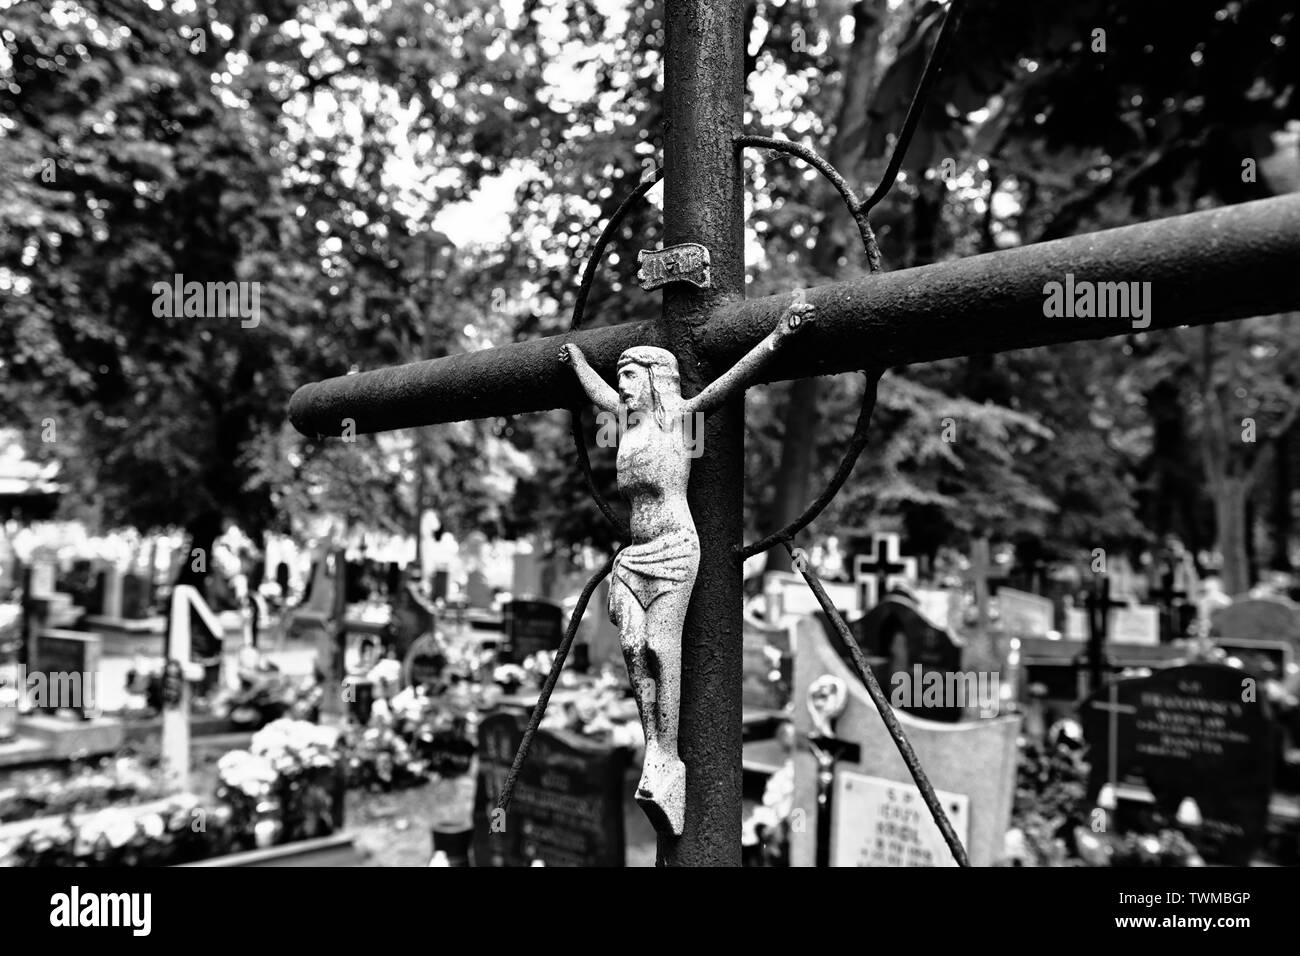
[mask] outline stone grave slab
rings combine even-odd
[[[813,727],[807,704],[810,687],[826,674],[843,681],[847,687],[845,709],[834,725],[835,736],[858,746],[858,759],[840,762],[835,769],[835,785],[844,802],[832,801],[831,847],[840,847],[840,863],[886,864],[893,859],[904,865],[952,865],[951,857],[941,840],[936,854],[927,831],[914,821],[902,827],[881,828],[896,808],[919,805],[930,827],[934,827],[909,774],[870,697],[851,666],[832,645],[819,621],[809,618],[797,624],[792,706],[797,739],[805,742]],[[954,814],[959,836],[965,830],[967,850],[974,866],[991,866],[1001,855],[1014,793],[1020,717],[1011,715],[951,723],[935,722],[901,712],[897,716],[935,787],[957,808]],[[808,746],[796,749],[793,806],[803,816],[804,826],[791,828],[791,863],[796,866],[812,866],[816,858],[818,765]]]

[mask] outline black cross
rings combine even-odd
[[[1110,598],[1109,578],[1107,574],[1099,574],[1096,579],[1093,588],[1088,595],[1086,603],[1089,623],[1089,639],[1087,652],[1088,694],[1094,691],[1102,685],[1107,664],[1104,648],[1108,631],[1108,614],[1111,609],[1127,606],[1125,602],[1115,602]]]
[[[873,537],[871,557],[858,556],[855,560],[854,574],[860,580],[868,575],[876,580],[876,600],[878,604],[887,594],[889,576],[906,572],[908,565],[899,560],[897,554],[891,561],[889,545],[897,540],[894,536],[877,534]]]

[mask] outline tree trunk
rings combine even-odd
[[[874,85],[881,32],[889,6],[885,0],[862,0],[853,6],[854,38],[843,59],[844,85],[835,133],[829,149],[828,160],[851,182],[857,182],[863,158],[859,150],[865,139],[869,100]],[[783,439],[773,504],[766,521],[758,522],[764,534],[774,532],[794,520],[811,501],[810,488],[815,457],[819,399],[823,387],[819,378],[806,378],[790,383],[783,421]],[[819,274],[833,279],[844,244],[843,235],[850,220],[839,196],[828,184],[823,184],[823,199],[820,205],[821,224],[812,254],[813,266]],[[791,571],[790,558],[784,547],[770,549],[765,566],[766,571]]]
[[[1212,483],[1218,542],[1218,546],[1223,558],[1222,574],[1224,588],[1227,594],[1234,597],[1247,591],[1250,585],[1250,570],[1247,545],[1247,486],[1239,477],[1224,477]]]

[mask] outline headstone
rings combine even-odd
[[[518,717],[507,712],[488,715],[479,725],[479,772],[475,819],[475,860],[478,866],[527,866],[539,861],[547,866],[621,867],[625,865],[624,780],[628,767],[628,751],[570,733],[538,731],[518,777],[509,811],[501,816],[494,809],[523,733]]]
[[[30,572],[28,596],[37,599],[48,599],[53,598],[56,592],[56,574],[57,568],[53,559],[42,556],[34,557],[30,568]]]
[[[1221,638],[1239,644],[1244,641],[1251,642],[1286,643],[1293,648],[1293,657],[1300,657],[1300,605],[1281,597],[1240,598],[1228,606],[1214,611],[1211,618],[1211,635],[1213,639]]]
[[[1042,636],[1055,629],[1053,604],[1051,600],[1038,595],[1006,587],[1000,587],[996,596],[998,606],[1000,627],[1003,631],[1020,636]]]
[[[848,684],[847,703],[835,726],[836,737],[858,744],[858,759],[838,762],[835,771],[831,834],[832,865],[950,865],[954,863],[866,689],[814,619],[806,619],[797,624],[792,707],[797,738],[804,742],[814,726],[806,704],[812,684],[828,673]],[[1019,717],[1010,715],[947,724],[896,714],[976,867],[992,865],[1001,855],[1015,788]],[[817,803],[817,761],[805,745],[795,752],[793,807],[804,825],[791,827],[791,864],[811,867],[816,859]]]
[[[563,610],[553,602],[538,600],[512,600],[504,606],[504,631],[512,660],[518,664],[529,656],[540,651],[552,652],[558,648],[564,636]]]
[[[93,685],[101,675],[100,663],[102,652],[101,639],[95,634],[56,629],[49,629],[42,632],[36,640],[34,661],[29,670],[29,675],[39,674],[45,682],[47,692],[45,709],[54,710],[62,707],[77,710],[85,720],[97,715],[99,688]],[[75,688],[81,700],[64,700],[67,692]]]
[[[493,592],[487,581],[486,576],[481,570],[474,569],[468,573],[466,587],[466,599],[468,607],[476,609],[490,609],[493,604]]]
[[[742,680],[742,706],[778,710],[784,709],[788,703],[792,665],[790,627],[773,627],[745,615],[743,623]]]
[[[122,617],[127,620],[139,620],[145,618],[147,614],[148,593],[146,580],[141,575],[129,574],[122,579]]]
[[[411,646],[418,637],[434,629],[436,617],[434,608],[421,596],[413,583],[407,582],[400,587],[393,598],[391,609],[390,628],[393,644],[393,650],[398,658],[405,658]]]
[[[1117,644],[1127,644],[1145,646],[1155,646],[1160,644],[1160,608],[1150,605],[1138,605],[1116,608],[1110,611],[1110,619],[1107,630],[1107,641]]]
[[[942,721],[955,721],[962,717],[963,708],[946,701],[937,704],[927,703],[925,688],[935,686],[935,677],[926,676],[934,673],[942,683],[947,675],[961,670],[963,644],[946,630],[922,615],[914,602],[896,593],[886,597],[853,626],[860,645],[867,655],[888,659],[887,680],[881,683],[888,697],[896,687],[906,687],[912,690],[906,697],[911,702],[900,708],[912,714]]]
[[[446,568],[438,568],[434,570],[431,581],[431,598],[434,602],[441,600],[446,602],[449,592],[450,574]]]
[[[582,641],[587,646],[588,660],[591,667],[598,670],[607,665],[620,669],[625,667],[620,632],[610,620],[608,612],[609,590],[609,578],[605,577],[597,586],[587,606],[581,626]]]
[[[764,575],[763,585],[767,608],[766,613],[768,621],[775,623],[821,612],[821,607],[815,595],[801,575],[789,572],[770,572]],[[823,586],[834,605],[843,614],[852,618],[861,612],[861,591],[857,584],[831,582],[823,581]]]
[[[538,598],[544,596],[542,585],[542,568],[539,556],[535,551],[516,551],[513,556],[512,595],[515,600]]]
[[[1137,813],[1145,830],[1174,825],[1185,800],[1194,800],[1201,822],[1185,832],[1206,860],[1244,866],[1251,859],[1265,831],[1275,765],[1275,725],[1267,708],[1246,671],[1217,664],[1197,663],[1155,672],[1147,677],[1120,680],[1094,694],[1081,708],[1085,736],[1090,745],[1089,799],[1096,802],[1107,783],[1121,795],[1131,789],[1152,802]],[[1126,830],[1129,824],[1123,812],[1114,825]]]
[[[403,676],[406,687],[421,686],[431,689],[442,684],[447,664],[446,651],[441,642],[433,632],[427,632],[413,641],[406,654],[403,666]]]
[[[111,563],[102,571],[103,589],[103,617],[120,621],[123,617],[123,575],[121,569]]]

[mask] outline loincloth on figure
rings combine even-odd
[[[698,537],[693,529],[681,529],[643,543],[625,547],[616,557],[612,571],[614,583],[609,592],[609,614],[611,621],[618,625],[623,621],[622,606],[626,594],[632,596],[645,611],[654,601],[663,595],[683,587],[689,589],[693,584],[698,568],[700,552]]]

